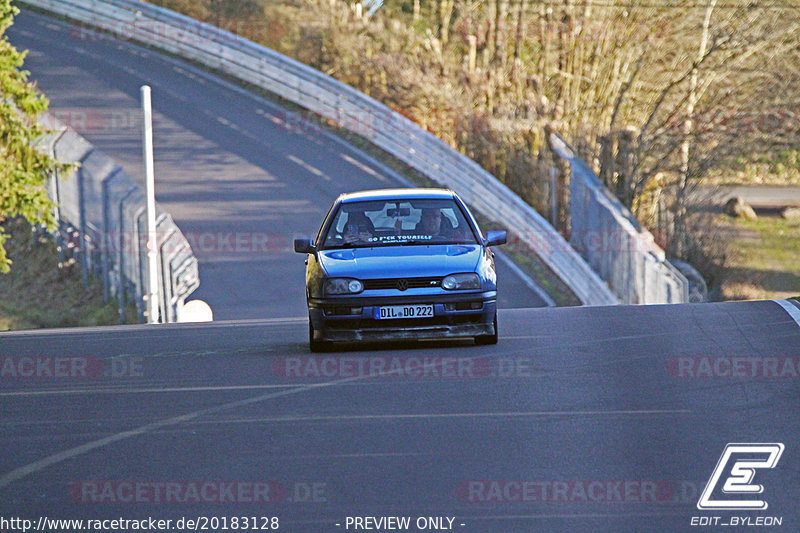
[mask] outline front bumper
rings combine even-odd
[[[481,292],[407,296],[399,297],[349,297],[314,299],[308,301],[310,319],[315,332],[315,339],[322,341],[356,341],[470,337],[495,334],[494,319],[496,312],[496,291]],[[427,318],[399,319],[374,319],[375,307],[405,304],[434,304],[434,316]],[[479,309],[464,308],[479,305]]]

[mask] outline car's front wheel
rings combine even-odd
[[[497,344],[498,340],[498,327],[497,316],[495,312],[494,319],[494,333],[490,335],[479,335],[474,338],[476,345],[490,345]]]
[[[315,353],[324,352],[330,348],[330,343],[326,341],[315,339],[315,332],[310,316],[309,319],[309,343],[310,351]]]

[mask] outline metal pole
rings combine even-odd
[[[64,250],[62,234],[60,205],[61,201],[60,193],[59,174],[57,169],[53,172],[51,184],[52,190],[52,199],[54,202],[53,214],[56,226],[54,235],[54,239],[56,244],[59,258],[58,261],[59,270],[64,264]],[[53,159],[57,160],[56,149],[56,145],[62,138],[69,128],[63,125],[58,134],[51,143],[50,148],[50,153]]]
[[[147,233],[147,257],[148,268],[146,306],[147,323],[152,324],[159,322],[158,258],[156,226],[153,144],[151,94],[151,88],[146,85],[141,87],[142,106],[144,118],[144,150],[145,174]]]

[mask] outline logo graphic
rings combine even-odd
[[[762,493],[765,488],[761,485],[752,483],[757,469],[771,469],[776,466],[784,450],[784,443],[729,443],[725,448],[697,504],[698,509],[705,510],[764,510],[769,507],[765,500],[749,499],[743,497]],[[714,494],[724,475],[728,475],[721,487],[721,493],[729,498],[722,498]]]

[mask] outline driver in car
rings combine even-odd
[[[350,244],[364,244],[370,242],[373,237],[372,224],[368,217],[362,213],[351,213],[348,217],[344,230],[343,237],[343,242]]]
[[[440,236],[442,231],[442,218],[443,216],[441,210],[437,208],[423,208],[422,211],[420,220],[415,228],[415,232],[423,235]]]
[[[447,218],[441,210],[437,208],[423,208],[420,220],[416,226],[415,232],[420,235],[429,235],[434,238],[443,239],[447,239],[454,242],[470,242],[471,238],[471,233],[463,224],[458,228],[453,228],[451,221]]]
[[[437,240],[445,239],[450,240],[454,238],[456,233],[451,222],[439,208],[423,208],[420,220],[415,227],[415,232],[420,235],[428,235]]]

